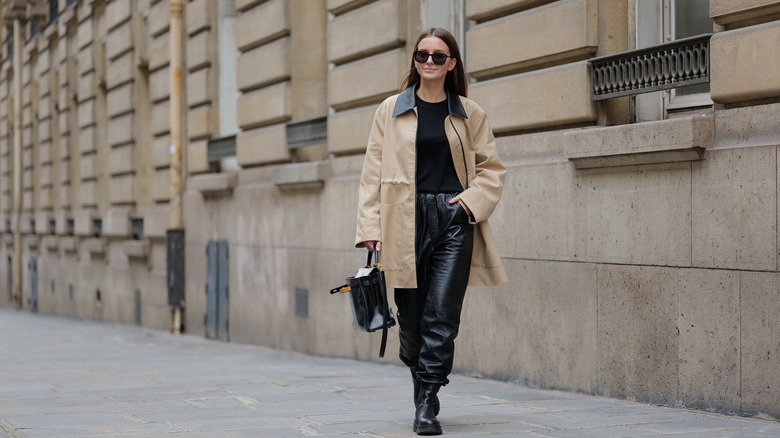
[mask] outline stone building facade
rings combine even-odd
[[[41,0],[27,2],[20,53],[14,53],[10,28],[4,27],[0,81],[0,275],[0,302],[11,304],[15,233],[22,235],[22,306],[40,311],[169,329],[172,325],[166,280],[166,237],[171,207],[170,105],[181,105],[184,112],[184,217],[186,274],[184,332],[317,354],[375,360],[379,337],[352,332],[347,298],[327,294],[365,260],[353,246],[358,184],[369,126],[378,102],[397,91],[417,35],[428,25],[446,26],[459,38],[470,79],[469,96],[487,111],[508,171],[503,198],[491,220],[511,282],[500,287],[468,289],[456,357],[457,370],[531,385],[710,410],[780,417],[780,272],[778,268],[778,147],[780,143],[780,0],[183,0],[183,102],[171,102],[170,0]],[[14,169],[14,57],[21,57],[21,169]],[[21,214],[16,217],[13,193],[17,172],[21,172]],[[4,0],[2,10],[7,23],[18,1]],[[397,348],[397,336],[390,336],[389,352]],[[383,361],[398,362],[391,352]]]

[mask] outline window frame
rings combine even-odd
[[[709,87],[709,83],[707,92],[691,94],[677,95],[677,89],[667,90],[664,94],[664,106],[667,118],[669,118],[670,114],[693,111],[699,113],[701,108],[711,107],[715,103],[710,99]],[[673,41],[687,37],[688,35],[678,37],[677,33],[675,17],[677,2],[689,0],[663,0],[665,28],[669,30],[664,36],[664,42],[668,42]],[[709,17],[709,0],[707,3],[707,17]],[[713,23],[711,18],[710,19],[711,31]]]
[[[654,2],[646,0],[631,0],[631,16],[629,22],[631,29],[631,38],[630,43],[631,49],[638,49],[671,42],[682,38],[676,38],[675,19],[676,2],[686,0],[658,0]],[[677,89],[673,89],[644,94],[631,97],[631,122],[645,122],[668,119],[711,111],[713,104],[709,92],[681,95],[677,95]],[[706,14],[709,18],[709,7]]]

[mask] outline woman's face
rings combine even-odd
[[[415,60],[414,64],[422,80],[433,80],[431,81],[443,80],[447,73],[455,68],[456,62],[456,58],[447,58],[446,62],[442,65],[436,65],[433,61],[433,57],[429,56],[426,62],[420,63]],[[429,36],[421,40],[418,45],[417,50],[429,53],[442,53],[449,56],[450,52],[448,47],[444,41],[437,37],[433,36]]]

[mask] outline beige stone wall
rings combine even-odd
[[[780,3],[776,0],[710,0],[710,14],[716,23],[731,28],[742,27],[765,22],[780,19]]]
[[[159,19],[149,20],[152,6],[159,13],[161,3],[147,0],[86,1],[70,8],[65,1],[60,2],[58,19],[41,27],[36,37],[28,38],[32,29],[30,22],[23,25],[25,40],[22,46],[22,181],[23,215],[17,224],[12,215],[13,172],[12,89],[13,71],[10,59],[2,64],[0,131],[2,135],[2,230],[8,225],[25,233],[23,292],[27,298],[32,292],[27,262],[35,258],[39,267],[39,306],[44,311],[134,323],[136,289],[144,296],[139,310],[145,325],[162,328],[169,327],[164,280],[164,240],[167,214],[166,197],[154,194],[156,171],[167,166],[167,139],[161,154],[154,149],[153,105],[167,95],[168,85],[151,90],[149,76],[149,57],[155,35],[160,33]],[[131,234],[130,218],[142,218],[145,223],[143,234]],[[156,123],[167,133],[167,105],[164,119]],[[2,247],[9,257],[13,256],[12,245]]]
[[[328,25],[327,51],[328,61],[332,65],[328,77],[328,104],[334,110],[328,117],[329,152],[339,155],[364,151],[374,113],[378,104],[385,98],[397,92],[402,78],[409,66],[412,47],[421,29],[419,1],[384,0],[371,2],[359,1],[328,1],[326,6],[333,16]],[[378,33],[373,29],[382,29]]]
[[[777,330],[760,323],[764,310],[754,315],[755,306],[778,307],[766,302],[766,291],[777,279],[777,204],[772,194],[777,186],[777,144],[734,149],[735,144],[713,146],[702,162],[576,169],[558,144],[584,140],[568,133],[545,133],[499,139],[501,156],[512,164],[503,199],[492,220],[511,281],[497,288],[473,288],[467,297],[457,365],[489,376],[549,387],[558,387],[656,403],[677,402],[694,408],[755,412],[755,399],[763,399],[763,410],[777,412],[771,394],[776,394],[777,375],[764,354],[744,362],[755,351],[753,344],[777,343]],[[718,120],[718,130],[740,129],[730,123]],[[765,112],[777,111],[777,105],[771,105]],[[759,381],[771,382],[759,389]],[[774,356],[777,347],[766,349]]]
[[[780,333],[772,321],[778,311],[778,166],[780,90],[777,80],[778,1],[711,1],[710,13],[718,26],[711,42],[711,97],[716,106],[654,122],[630,124],[631,98],[591,101],[588,58],[629,50],[629,2],[601,0],[466,0],[463,58],[470,76],[469,96],[486,109],[508,172],[503,198],[491,220],[511,282],[494,288],[469,288],[456,355],[456,370],[538,386],[726,412],[780,416],[780,372],[776,366]],[[347,297],[326,294],[365,260],[353,247],[358,185],[366,142],[375,109],[384,98],[397,92],[417,35],[426,26],[423,0],[235,0],[235,68],[220,63],[220,32],[225,30],[216,0],[185,0],[183,38],[186,281],[185,332],[205,335],[207,242],[222,239],[229,243],[229,339],[316,354],[375,360],[380,337],[352,332]],[[13,230],[22,230],[24,306],[32,291],[28,261],[38,261],[38,310],[168,329],[171,323],[167,304],[165,234],[169,222],[170,162],[170,0],[91,0],[69,7],[61,0],[59,19],[22,44],[22,216],[13,215],[13,69],[4,43],[0,77],[0,304],[9,301]],[[209,142],[220,138],[222,84],[232,84],[236,93],[236,160],[241,170],[219,172],[221,164],[209,161]],[[287,125],[327,116],[327,141],[295,149],[288,146]],[[296,315],[296,290],[308,290],[308,316]],[[396,363],[397,333],[393,328],[385,361]],[[143,219],[143,231],[135,234],[130,222]]]
[[[290,158],[286,146],[286,137],[283,131],[284,123],[292,118],[290,85],[291,69],[289,51],[291,27],[290,23],[291,3],[279,0],[274,0],[258,4],[249,4],[247,9],[238,9],[241,13],[237,20],[237,45],[241,53],[239,57],[238,83],[242,85],[242,94],[238,102],[238,123],[243,132],[237,138],[237,155],[239,164],[246,167],[276,161],[285,161]],[[263,56],[263,62],[275,67],[268,69],[251,67],[253,58]],[[275,128],[255,129],[277,125]]]
[[[217,2],[205,0],[197,0],[186,3],[184,10],[185,44],[185,68],[183,68],[182,83],[185,97],[184,112],[186,136],[189,142],[206,142],[210,139],[218,137],[218,120],[214,114],[218,110],[216,98],[217,90],[216,74],[218,67],[216,60],[217,54]],[[157,110],[161,117],[155,117],[154,131],[158,145],[166,149],[170,142],[168,135],[170,128],[170,101],[157,103]],[[157,202],[167,201],[170,197],[170,175],[168,166],[155,169],[153,189],[153,199]],[[168,42],[169,34],[165,33],[164,43],[166,50],[158,55],[158,61],[164,68],[160,70],[157,79],[160,92],[168,97],[166,91],[170,89],[171,77],[168,63],[170,52]],[[185,158],[193,164],[192,173],[208,171],[207,150],[202,149],[186,149]],[[162,17],[157,24],[162,30],[169,22]],[[156,8],[166,8],[167,1],[163,1]],[[165,160],[170,161],[170,155]]]
[[[598,2],[594,0],[572,0],[555,2],[535,7],[540,2],[467,2],[467,12],[470,18],[481,23],[468,29],[466,43],[466,68],[477,82],[470,85],[470,94],[491,116],[491,125],[496,133],[510,133],[549,127],[594,123],[598,117],[595,104],[590,101],[588,68],[583,61],[594,54],[599,46]],[[520,7],[519,12],[504,15],[507,8],[513,11]],[[553,27],[562,30],[558,32],[542,31]]]
[[[712,63],[711,95],[715,102],[729,104],[780,96],[780,79],[776,73],[780,66],[780,62],[775,54],[780,36],[780,20],[730,31],[721,32],[713,36],[711,41]]]

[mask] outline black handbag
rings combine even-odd
[[[353,328],[358,331],[372,332],[382,329],[382,339],[380,348],[379,357],[383,357],[386,345],[388,328],[395,326],[395,320],[391,309],[388,304],[385,275],[379,260],[379,253],[369,251],[365,268],[359,268],[355,276],[346,278],[346,284],[330,289],[330,294],[349,292],[353,318]],[[372,253],[375,258],[375,264],[371,266]]]

